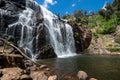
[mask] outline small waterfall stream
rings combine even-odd
[[[35,57],[36,51],[34,49],[38,48],[37,47],[33,45],[36,45],[37,41],[36,43],[37,36],[36,33],[38,25],[37,27],[36,24],[36,19],[35,14],[34,14],[32,9],[26,8],[26,10],[25,10],[21,13],[19,15],[19,19],[16,23],[9,25],[9,28],[7,30],[8,35],[11,29],[12,29],[16,30],[14,29],[19,29],[20,31],[19,30],[20,34],[19,32],[20,36],[20,40],[19,38],[17,45],[18,43],[18,46],[24,49],[25,53],[33,59],[35,59]],[[14,30],[12,35],[15,35],[16,34]],[[21,29],[17,28],[15,27],[21,27]],[[37,48],[34,48],[35,47]]]

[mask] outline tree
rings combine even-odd
[[[119,11],[120,9],[120,0],[114,0],[112,4],[113,8]]]
[[[117,17],[117,24],[120,24],[120,0],[114,0],[112,4],[113,9],[114,11],[114,13]]]
[[[99,10],[99,14],[102,16],[104,16],[102,17],[106,19],[106,20],[110,19],[111,15],[114,13],[113,9],[110,3],[107,3],[105,7],[107,9],[103,9]]]
[[[105,17],[105,11],[106,10],[102,9],[98,11],[99,15],[102,15],[100,16]]]

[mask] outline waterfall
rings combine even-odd
[[[54,49],[54,50],[58,57],[65,57],[72,56],[76,54],[75,51],[75,46],[74,41],[72,28],[69,24],[65,23],[64,23],[61,21],[59,19],[56,15],[53,14],[49,11],[43,7],[41,6],[42,13],[44,18],[44,24],[46,27],[48,31],[49,39],[51,44]]]
[[[37,49],[37,47],[33,45],[36,45],[37,44],[36,40],[37,42],[37,37],[36,32],[37,34],[36,30],[37,32],[36,19],[36,18],[33,10],[29,8],[25,8],[27,9],[25,10],[21,13],[19,15],[19,19],[16,23],[9,25],[9,28],[7,30],[7,34],[10,34],[12,30],[13,32],[11,35],[15,36],[15,34],[19,34],[20,36],[19,40],[17,41],[17,45],[22,48],[23,48],[25,53],[30,57],[33,59],[35,59],[36,50],[33,49]],[[16,33],[15,30],[19,31],[21,33]]]
[[[34,60],[35,60],[38,53],[39,52],[38,43],[39,42],[38,37],[40,33],[39,34],[40,25],[36,25],[37,23],[36,18],[39,17],[35,15],[38,13],[42,16],[38,16],[43,18],[43,22],[39,22],[43,24],[45,28],[47,33],[46,37],[48,41],[51,45],[53,48],[55,52],[58,57],[65,57],[72,56],[76,54],[75,51],[75,47],[73,35],[72,27],[68,24],[59,19],[56,15],[53,14],[42,6],[39,6],[36,2],[27,0],[26,2],[26,6],[27,6],[25,10],[24,10],[18,15],[19,17],[18,21],[7,26],[9,27],[6,29],[6,33],[14,36],[16,41],[17,41],[16,45],[17,45],[23,49],[26,54]]]

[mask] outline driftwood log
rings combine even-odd
[[[34,61],[23,52],[16,46],[15,45],[11,43],[7,40],[3,38],[0,38],[0,40],[7,44],[8,45],[12,47],[18,51],[20,52],[20,54],[29,60],[33,63],[37,65],[41,65],[40,64]]]

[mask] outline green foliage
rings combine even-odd
[[[100,16],[105,17],[105,11],[106,10],[103,9],[99,10],[99,15],[102,15]]]
[[[120,48],[108,48],[106,49],[112,52],[120,52]]]
[[[79,24],[83,26],[84,27],[89,28],[95,31],[94,32],[93,34],[95,37],[99,34],[110,34],[115,32],[116,30],[116,25],[120,24],[120,8],[119,10],[120,6],[120,0],[114,0],[111,6],[110,2],[109,4],[108,2],[105,7],[107,9],[102,9],[98,11],[100,12],[98,12],[99,14],[95,14],[94,12],[90,12],[92,13],[90,14],[88,16],[86,11],[78,10],[76,10],[73,15],[72,15],[66,14],[68,15],[63,16],[63,18],[69,20],[72,25],[77,24]]]
[[[87,27],[92,29],[93,28],[98,27],[96,26],[100,26],[100,25],[103,20],[102,16],[98,15],[94,15],[96,16],[89,16],[88,20],[89,22],[87,26]]]
[[[120,37],[119,37],[115,39],[115,42],[120,44]]]
[[[109,4],[111,3],[107,3],[105,7],[107,9],[100,9],[98,13],[104,18],[107,20],[111,18],[110,17],[113,13],[114,12],[112,6]]]
[[[113,15],[110,17],[112,18],[107,21],[104,19],[101,20],[101,25],[99,26],[101,26],[98,30],[97,32],[101,34],[110,34],[115,32],[116,30],[116,25],[115,27],[116,23],[115,15]]]
[[[77,32],[75,32],[75,37],[79,36],[79,33]]]
[[[68,14],[62,17],[64,19],[71,19],[72,17],[72,15]]]
[[[96,39],[99,37],[98,33],[96,32],[94,32],[93,35]]]

